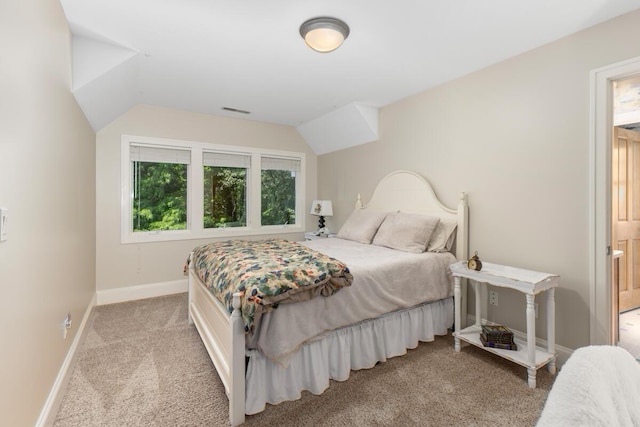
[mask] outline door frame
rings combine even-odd
[[[623,79],[640,73],[640,57],[630,59],[593,70],[590,74],[590,84],[589,193],[589,260],[590,304],[590,345],[612,345],[615,337],[612,331],[611,266],[611,187],[612,183],[611,174],[612,167],[611,160],[613,120],[612,81]]]

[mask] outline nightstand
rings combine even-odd
[[[559,281],[559,275],[538,272],[483,262],[483,266],[481,271],[467,269],[467,261],[460,261],[450,266],[454,280],[455,319],[454,346],[456,352],[460,352],[460,341],[464,341],[516,363],[527,368],[528,374],[528,384],[530,388],[536,388],[536,371],[543,366],[547,365],[547,370],[552,374],[556,373],[555,332],[555,303],[554,294]],[[479,338],[482,322],[480,286],[487,285],[516,289],[526,295],[526,321],[527,327],[526,342],[516,342],[519,346],[518,351],[484,347]],[[476,311],[476,321],[474,325],[461,330],[460,326],[461,282],[462,277],[475,281]],[[536,345],[536,324],[535,295],[546,291],[547,301],[547,349]]]
[[[327,238],[332,238],[336,236],[336,234],[330,233],[332,234],[324,235],[318,235],[314,233],[316,232],[306,232],[305,235],[305,240],[309,241],[318,239]]]

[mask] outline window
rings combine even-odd
[[[216,152],[203,152],[204,192],[204,228],[233,227],[243,227],[247,226],[246,209],[246,201],[247,187],[251,157],[247,155]]]
[[[261,160],[261,225],[274,225],[295,224],[296,220],[296,208],[297,180],[300,170],[300,163],[299,159],[267,157],[263,156]]]
[[[127,243],[227,236],[227,237],[304,231],[304,154],[260,149],[122,135],[122,242]]]
[[[130,154],[132,173],[133,201],[132,208],[132,228],[133,232],[159,230],[178,230],[187,228],[187,174],[190,161],[190,151],[182,149],[149,147],[131,144],[130,149]]]

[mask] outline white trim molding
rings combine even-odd
[[[640,56],[631,59],[594,70],[590,74],[590,111],[589,170],[589,262],[590,302],[590,343],[594,345],[615,344],[612,332],[611,253],[611,136],[613,125],[612,86],[613,81],[640,74]]]
[[[188,279],[185,278],[180,280],[124,287],[102,290],[97,290],[97,305],[103,305],[143,299],[181,293],[188,291]]]

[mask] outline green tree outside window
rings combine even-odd
[[[180,230],[187,228],[187,164],[181,164],[133,161],[134,194],[133,207],[133,231]]]

